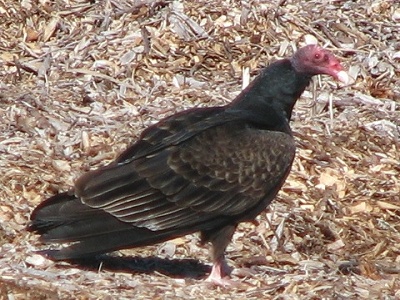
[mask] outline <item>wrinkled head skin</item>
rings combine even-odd
[[[338,80],[346,84],[350,83],[349,82],[349,76],[344,70],[339,61],[331,52],[317,45],[307,45],[297,51],[291,59],[292,64],[297,72],[308,74],[312,76],[320,74],[324,74],[329,75]]]

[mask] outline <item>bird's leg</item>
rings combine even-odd
[[[216,231],[210,232],[203,232],[202,240],[208,240],[211,244],[211,257],[213,261],[213,265],[212,270],[206,281],[211,282],[214,284],[222,286],[230,286],[235,285],[233,281],[229,279],[229,275],[231,272],[231,268],[227,265],[224,254],[227,246],[231,240],[233,234],[237,226],[230,225],[222,228]]]

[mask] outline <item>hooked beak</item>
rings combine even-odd
[[[350,81],[350,77],[346,71],[342,70],[335,74],[337,79],[338,80],[344,83],[345,84],[349,84],[351,80]]]

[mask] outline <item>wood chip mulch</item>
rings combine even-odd
[[[154,0],[56,1],[0,1],[0,299],[379,299],[400,299],[400,8],[397,0],[341,1],[337,0],[315,1],[284,0],[264,1],[158,1]],[[235,269],[231,277],[241,285],[234,288],[212,287],[201,280],[210,270],[207,249],[199,245],[197,235],[186,236],[160,245],[123,251],[103,257],[84,266],[49,261],[35,251],[43,249],[36,236],[25,231],[31,210],[45,198],[72,185],[77,176],[88,170],[108,163],[129,144],[133,143],[144,128],[163,117],[193,106],[209,106],[227,104],[259,70],[273,60],[290,55],[308,39],[315,39],[340,57],[354,80],[349,86],[341,86],[326,77],[317,79],[296,105],[292,126],[298,145],[298,153],[290,176],[275,202],[257,218],[257,224],[241,224],[227,251],[229,262]]]

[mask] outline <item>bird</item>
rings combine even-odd
[[[191,108],[165,118],[144,130],[136,142],[125,150],[110,164],[88,172],[79,177],[69,191],[58,193],[39,204],[31,214],[28,230],[40,235],[41,242],[47,244],[59,244],[62,248],[45,250],[44,254],[52,260],[85,260],[113,251],[155,244],[200,231],[202,243],[211,243],[210,256],[213,264],[207,280],[219,285],[228,285],[231,268],[226,264],[225,251],[239,223],[253,221],[273,200],[283,185],[291,169],[296,150],[295,143],[289,123],[294,105],[315,75],[324,74],[348,84],[349,76],[333,53],[319,45],[308,45],[298,49],[291,57],[277,60],[261,70],[258,76],[231,102],[223,106]]]

